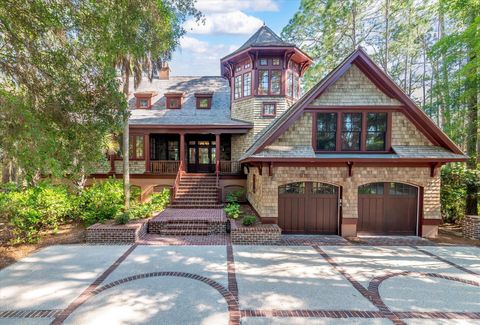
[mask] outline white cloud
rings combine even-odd
[[[209,45],[208,43],[189,36],[184,36],[180,41],[180,46],[182,50],[190,51],[194,53],[200,54],[203,53],[207,53],[209,49]]]
[[[241,10],[262,11],[278,11],[279,7],[277,3],[273,0],[197,0],[196,4],[196,8],[205,14],[215,12],[221,12]]]
[[[252,34],[263,25],[262,21],[256,17],[247,15],[239,10],[222,13],[216,13],[205,16],[205,24],[198,23],[194,20],[187,21],[184,28],[189,32],[196,34],[243,34],[247,35]]]

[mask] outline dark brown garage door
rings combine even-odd
[[[298,182],[284,185],[279,187],[278,207],[279,219],[279,225],[285,233],[311,233],[334,234],[338,234],[338,200],[339,192],[337,187],[328,184],[312,182]]]
[[[371,183],[359,187],[358,194],[358,200],[359,216],[357,228],[357,232],[361,234],[404,235],[416,235],[418,193],[418,189],[411,185],[399,183]]]

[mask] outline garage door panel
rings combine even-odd
[[[279,187],[279,225],[284,232],[301,233],[321,233],[336,234],[338,230],[338,191],[335,187],[326,184],[306,182],[301,186],[296,183],[289,184]]]
[[[359,188],[358,201],[358,208],[359,216],[357,230],[359,233],[392,235],[396,234],[401,235],[415,235],[416,231],[417,213],[418,189],[407,184],[395,183],[370,183]]]

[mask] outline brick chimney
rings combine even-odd
[[[169,80],[169,74],[170,70],[168,62],[162,62],[162,66],[159,72],[159,79],[162,80]]]

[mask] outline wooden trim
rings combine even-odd
[[[441,224],[442,222],[442,220],[440,219],[422,219],[422,225],[433,225],[437,226]]]
[[[149,133],[145,133],[144,136],[144,148],[145,166],[145,173],[149,173],[151,172],[150,153],[150,135]]]
[[[464,158],[438,158],[434,159],[430,158],[367,158],[356,157],[320,158],[280,158],[258,157],[251,157],[240,161],[243,163],[251,163],[253,164],[261,162],[275,162],[275,165],[284,164],[281,166],[287,166],[297,164],[297,166],[318,165],[334,163],[338,163],[355,162],[357,166],[362,163],[373,163],[380,167],[381,166],[385,166],[390,163],[397,164],[408,163],[406,164],[418,163],[422,163],[424,167],[430,167],[430,163],[435,162],[443,163],[452,162],[463,162]]]
[[[310,104],[305,107],[305,111],[329,111],[333,112],[344,111],[377,111],[377,110],[389,112],[394,111],[402,111],[405,107],[402,105],[371,105],[373,104],[365,105],[316,105]]]

